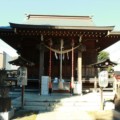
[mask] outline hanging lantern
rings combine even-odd
[[[107,87],[108,85],[108,72],[104,70],[100,72],[99,75],[98,79],[99,81],[99,86],[102,87]]]

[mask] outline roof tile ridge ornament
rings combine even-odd
[[[111,34],[112,30],[110,31],[109,29],[105,37],[109,36]]]
[[[25,16],[25,18],[28,20],[30,18],[29,14],[25,13],[26,18]]]
[[[108,30],[106,35],[104,36],[106,37],[110,35],[110,31]]]

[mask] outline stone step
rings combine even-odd
[[[65,103],[59,102],[61,103],[53,102],[29,102],[25,101],[25,106],[42,106],[40,107],[45,106],[45,107],[48,106],[55,106],[53,107],[58,106],[56,107],[67,106],[65,107],[70,106],[88,106],[91,105],[89,106],[96,105],[100,105],[100,103],[90,102],[91,103],[81,102],[63,102]]]
[[[55,94],[52,96],[46,95],[48,96],[42,96],[35,94],[30,93],[29,95],[28,92],[25,96],[25,102],[24,109],[31,110],[48,111],[54,110],[57,111],[63,111],[61,110],[65,111],[74,110],[72,109],[77,110],[99,110],[100,108],[100,94],[94,93],[96,94],[91,93],[86,95],[81,96],[77,96],[63,95],[62,94],[60,95]],[[21,105],[21,97],[18,98],[12,101],[14,103],[12,103],[14,107],[20,107]],[[113,93],[107,94],[109,93],[104,93],[109,96],[111,94]],[[110,109],[107,107],[106,107],[106,109]],[[106,105],[108,106],[110,105]]]
[[[16,101],[13,102],[12,100],[12,107],[16,109],[21,107],[21,102],[19,101],[14,102]]]
[[[36,89],[30,89],[26,88],[25,91],[26,92],[38,92],[40,90]],[[21,92],[21,88],[14,88],[14,92]]]
[[[32,110],[43,111],[49,111],[58,110],[58,108],[56,108],[53,106],[26,106],[25,104],[24,109],[28,110]]]
[[[48,110],[46,111],[55,110],[63,110],[61,109],[66,110],[77,109],[82,110],[82,109],[86,110],[90,110],[92,108],[93,110],[101,108],[100,107],[100,103],[90,102],[91,103],[85,102],[80,102],[82,101],[77,102],[73,101],[68,101],[64,102],[66,101],[62,102],[50,102],[52,101],[46,102],[41,102],[37,101],[37,102],[34,101],[30,102],[32,101],[27,102],[26,100],[24,107],[24,109],[35,110],[44,111]]]
[[[54,111],[52,110],[57,111],[64,111],[62,110],[66,111],[77,110],[99,110],[100,109],[100,105],[88,105],[74,106],[26,106],[25,104],[24,109],[30,110],[34,110],[45,111],[52,111],[50,110]]]
[[[100,104],[90,103],[78,103],[80,104],[76,103],[76,105],[70,104],[71,105],[67,104],[62,105],[58,103],[59,104],[54,105],[56,104],[48,105],[50,104],[44,105],[26,105],[25,104],[24,109],[31,110],[47,111],[52,111],[50,110],[54,111],[52,110],[57,111],[65,111],[80,110],[89,110],[87,111],[92,110],[100,110]],[[106,103],[104,109],[107,110],[114,109],[114,104],[109,102],[110,103]]]
[[[25,105],[28,106],[53,106],[58,103],[55,102],[40,102],[42,101],[38,102],[34,101],[31,102],[25,101]]]

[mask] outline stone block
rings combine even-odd
[[[10,97],[4,98],[0,97],[0,112],[5,112],[10,110],[11,108],[11,98]]]

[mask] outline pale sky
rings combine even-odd
[[[9,25],[9,22],[17,23],[21,23],[24,21],[25,15],[26,14],[37,14],[54,15],[69,15],[88,16],[93,16],[93,20],[96,25],[99,26],[115,26],[115,29],[113,30],[120,30],[120,0],[0,0],[0,26],[4,26]],[[118,48],[120,48],[119,46]]]
[[[9,22],[23,22],[24,18],[25,18],[25,14],[39,14],[62,15],[70,15],[87,16],[85,15],[93,16],[93,19],[96,25],[106,25],[114,26],[115,24],[116,28],[114,29],[119,29],[120,31],[120,23],[119,25],[120,19],[120,0],[0,0],[0,26],[4,25],[8,25]]]

